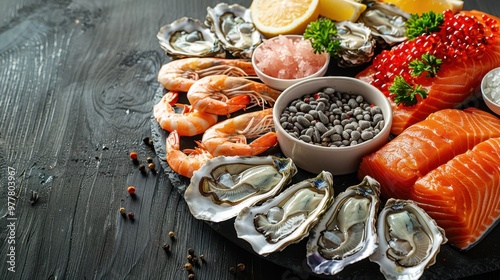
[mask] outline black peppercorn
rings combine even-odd
[[[162,247],[165,252],[169,252],[170,250],[170,245],[168,244],[164,244]]]
[[[141,164],[141,166],[140,164],[138,168],[139,170],[142,174],[146,174],[146,166],[143,164]]]
[[[241,263],[238,263],[237,266],[237,270],[240,271],[240,272],[245,270],[245,264]]]

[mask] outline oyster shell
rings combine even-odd
[[[444,232],[428,214],[414,202],[410,200],[400,200],[391,198],[387,202],[385,206],[378,216],[377,227],[379,238],[379,245],[376,251],[369,257],[370,261],[378,263],[381,271],[387,279],[416,279],[420,278],[426,268],[434,264],[441,245],[447,242]]]
[[[251,206],[278,193],[283,187],[290,182],[292,177],[297,173],[297,169],[292,160],[288,158],[281,158],[272,156],[260,157],[221,156],[209,160],[198,170],[194,173],[189,185],[185,192],[184,197],[193,216],[199,219],[215,222],[227,220],[234,217],[245,207]]]
[[[250,10],[240,5],[236,4],[229,5],[226,3],[220,3],[213,8],[208,7],[205,23],[216,35],[222,44],[223,48],[236,57],[247,58],[251,58],[253,50],[262,42],[262,36],[252,22]]]
[[[225,51],[221,46],[219,41],[213,32],[199,20],[187,17],[183,17],[175,21],[162,27],[161,28],[157,35],[160,45],[168,55],[174,58],[199,57],[225,57]]]
[[[354,23],[350,21],[343,21],[335,23],[337,30],[337,36],[340,43],[340,49],[337,54],[337,61],[339,66],[344,67],[351,67],[360,65],[370,61],[373,58],[376,42],[372,37],[371,30],[362,23]]]
[[[406,29],[405,25],[407,20],[410,18],[410,14],[406,13],[396,6],[391,4],[375,1],[370,1],[367,5],[367,9],[361,14],[357,21],[362,23],[366,26],[371,29],[373,37],[382,48],[386,48],[406,40]]]
[[[377,247],[376,219],[380,202],[380,185],[377,181],[367,175],[360,184],[349,187],[335,198],[334,202],[311,232],[308,242],[306,246],[307,250],[306,255],[308,264],[312,271],[318,274],[334,275],[342,270],[348,265],[366,258],[374,252]]]
[[[250,243],[254,251],[261,255],[267,255],[273,252],[280,251],[289,245],[298,242],[308,235],[309,231],[317,222],[320,217],[333,200],[333,177],[331,173],[323,171],[316,177],[299,182],[289,187],[277,196],[266,201],[262,205],[244,208],[238,215],[234,224],[238,237],[243,239]]]

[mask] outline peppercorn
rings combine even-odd
[[[235,274],[236,272],[236,271],[235,267],[231,267],[230,266],[229,271],[231,274]]]
[[[188,275],[188,279],[195,279],[195,277],[194,273],[191,273]]]
[[[238,263],[237,266],[237,270],[240,271],[240,272],[245,270],[245,264],[241,263]]]
[[[143,138],[143,140],[144,144],[149,145],[150,143],[150,138],[146,136],[146,137]]]
[[[130,195],[135,195],[136,188],[133,186],[129,186],[127,190]]]
[[[135,216],[133,212],[129,212],[127,215],[130,220],[134,220],[134,216]]]
[[[189,248],[188,250],[188,254],[190,255],[194,255],[194,249],[193,248]]]
[[[149,163],[148,166],[151,171],[153,172],[157,171],[155,169],[155,164],[153,163]]]
[[[170,245],[165,243],[162,247],[165,252],[169,252],[170,250]]]
[[[133,161],[137,161],[138,160],[138,156],[137,152],[130,152],[129,156]]]
[[[168,234],[170,238],[175,238],[175,233],[172,231],[171,230]]]
[[[199,259],[200,259],[202,263],[206,263],[206,260],[203,254],[202,253],[199,257]]]
[[[187,257],[186,257],[188,261],[188,262],[192,262],[193,256],[191,255],[187,255]]]
[[[189,262],[185,264],[184,267],[187,271],[192,271],[193,267],[191,263],[190,264]]]
[[[122,215],[125,215],[126,212],[124,207],[122,207],[119,209],[119,213]]]
[[[146,174],[146,166],[144,164],[140,164],[138,168],[143,175]]]
[[[149,163],[153,163],[153,158],[149,157],[145,160]]]

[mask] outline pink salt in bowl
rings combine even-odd
[[[309,43],[309,47],[304,42],[300,43],[302,41],[309,42],[302,35],[281,35],[266,40],[253,51],[252,62],[255,72],[262,82],[269,86],[278,90],[284,90],[292,85],[313,77],[320,77],[324,76],[328,68],[330,57],[329,53],[315,54]]]

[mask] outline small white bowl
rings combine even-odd
[[[255,54],[260,51],[263,44],[261,44],[253,51],[252,58],[252,63],[254,67],[255,72],[262,82],[269,86],[278,90],[283,90],[294,84],[308,79],[308,78],[324,76],[328,68],[329,63],[330,59],[330,55],[327,53],[322,53],[326,58],[325,63],[318,71],[311,75],[306,77],[294,79],[282,79],[270,76],[265,73],[260,69],[256,65],[256,59]],[[303,35],[281,35],[288,38],[297,39],[303,39]],[[278,37],[274,37],[267,40],[277,40]]]
[[[481,84],[481,90],[483,99],[486,104],[488,108],[496,114],[500,116],[500,97],[495,100],[494,100],[489,92],[484,89],[488,86],[491,86],[492,80],[496,75],[498,80],[499,78],[500,80],[500,67],[493,69],[486,74],[483,78]],[[498,91],[499,89],[500,91],[500,85],[496,86]]]
[[[278,98],[273,108],[273,121],[275,125],[279,146],[284,155],[292,159],[297,167],[312,173],[318,173],[324,170],[331,172],[334,175],[342,175],[356,172],[363,156],[373,153],[384,145],[389,141],[390,131],[392,123],[392,108],[386,96],[379,90],[373,86],[361,80],[349,77],[333,76],[324,77],[311,78],[293,85],[286,89]],[[364,100],[381,108],[385,123],[383,129],[372,139],[352,146],[340,147],[327,147],[310,144],[295,138],[288,134],[282,127],[279,119],[282,112],[293,100],[300,98],[307,94],[312,94],[325,88],[330,87],[335,89],[336,91],[362,95]]]

